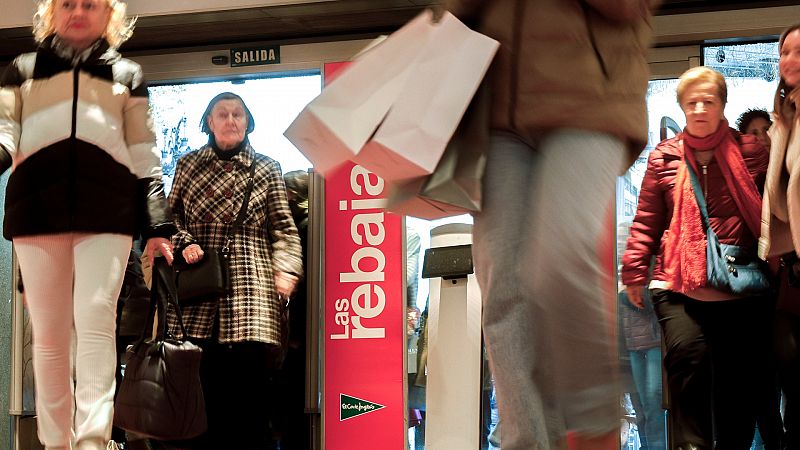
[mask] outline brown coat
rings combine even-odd
[[[646,144],[648,135],[645,97],[649,75],[646,58],[652,32],[649,9],[653,1],[643,0],[446,0],[446,8],[470,24],[476,24],[479,31],[499,41],[501,45],[491,70],[493,103],[493,128],[510,131],[531,139],[541,132],[557,128],[571,127],[604,132],[617,136],[629,145],[631,163]]]

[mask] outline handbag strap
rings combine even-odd
[[[247,211],[250,198],[254,185],[254,178],[256,162],[255,154],[250,165],[244,198],[236,219],[232,224],[228,232],[226,243],[222,250],[226,255],[229,251],[231,242],[234,236],[242,225]]]
[[[703,224],[707,231],[710,227],[710,223],[708,215],[706,201],[698,178],[691,164],[688,160],[684,160],[690,175],[692,186],[700,211]]]
[[[166,312],[170,303],[173,307],[181,334],[180,340],[185,341],[188,335],[186,331],[177,297],[177,289],[172,271],[168,266],[165,258],[155,258],[152,271],[152,282],[150,308],[144,328],[139,339],[134,345],[135,347],[148,340],[152,332],[154,322],[157,311],[158,315],[158,329],[155,338],[156,341],[162,341],[166,339],[167,333],[167,327]]]

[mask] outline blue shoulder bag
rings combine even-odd
[[[703,225],[706,229],[707,237],[707,247],[706,251],[707,263],[707,286],[712,287],[718,290],[738,295],[756,295],[766,292],[771,287],[765,269],[764,264],[757,256],[755,250],[744,247],[720,243],[717,236],[710,225],[705,198],[698,179],[690,163],[685,161],[690,175],[693,189],[702,217]]]

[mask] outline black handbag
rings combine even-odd
[[[175,279],[178,291],[178,295],[183,305],[194,303],[206,300],[215,300],[227,295],[230,287],[229,272],[229,253],[223,249],[209,249],[204,251],[203,259],[197,263],[191,264],[184,261],[179,251],[174,262]]]
[[[122,381],[115,402],[114,425],[125,430],[150,438],[167,441],[191,439],[205,432],[207,428],[206,412],[200,376],[202,348],[186,340],[186,333],[175,293],[174,277],[163,258],[157,258],[153,270],[151,305],[145,327],[139,340],[127,349],[127,360]],[[182,336],[179,340],[167,334],[166,311],[168,303],[173,306]],[[158,330],[154,339],[150,339],[156,312],[158,310]]]
[[[706,229],[707,241],[706,255],[707,259],[707,285],[716,289],[738,295],[753,295],[762,294],[770,289],[770,283],[765,263],[758,258],[754,249],[750,249],[740,246],[720,243],[709,222],[705,198],[701,187],[691,164],[687,161],[686,163],[691,179],[693,189],[701,214],[703,225]]]
[[[173,265],[175,273],[175,279],[178,297],[184,305],[211,300],[217,300],[227,295],[230,288],[229,260],[230,256],[230,245],[234,236],[243,223],[254,184],[255,158],[249,168],[248,182],[243,201],[235,221],[229,229],[225,245],[220,249],[204,249],[204,256],[202,260],[191,265],[185,261],[181,252],[176,252],[176,257]]]

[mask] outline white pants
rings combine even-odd
[[[501,442],[503,450],[549,450],[556,447],[568,430],[597,436],[618,429],[620,393],[612,311],[616,300],[605,294],[613,288],[611,209],[616,177],[620,170],[625,152],[623,143],[608,135],[572,129],[549,132],[534,147],[511,134],[499,134],[492,137],[483,184],[483,210],[475,216],[473,253],[484,305],[484,336],[493,374],[502,426]]]
[[[74,449],[84,450],[105,449],[111,433],[115,379],[115,336],[116,306],[132,241],[130,236],[111,234],[89,234],[68,233],[13,238],[25,288],[25,302],[30,315],[33,333],[33,363],[35,379],[38,436],[47,449]],[[76,345],[73,362],[71,348],[74,333]]]

